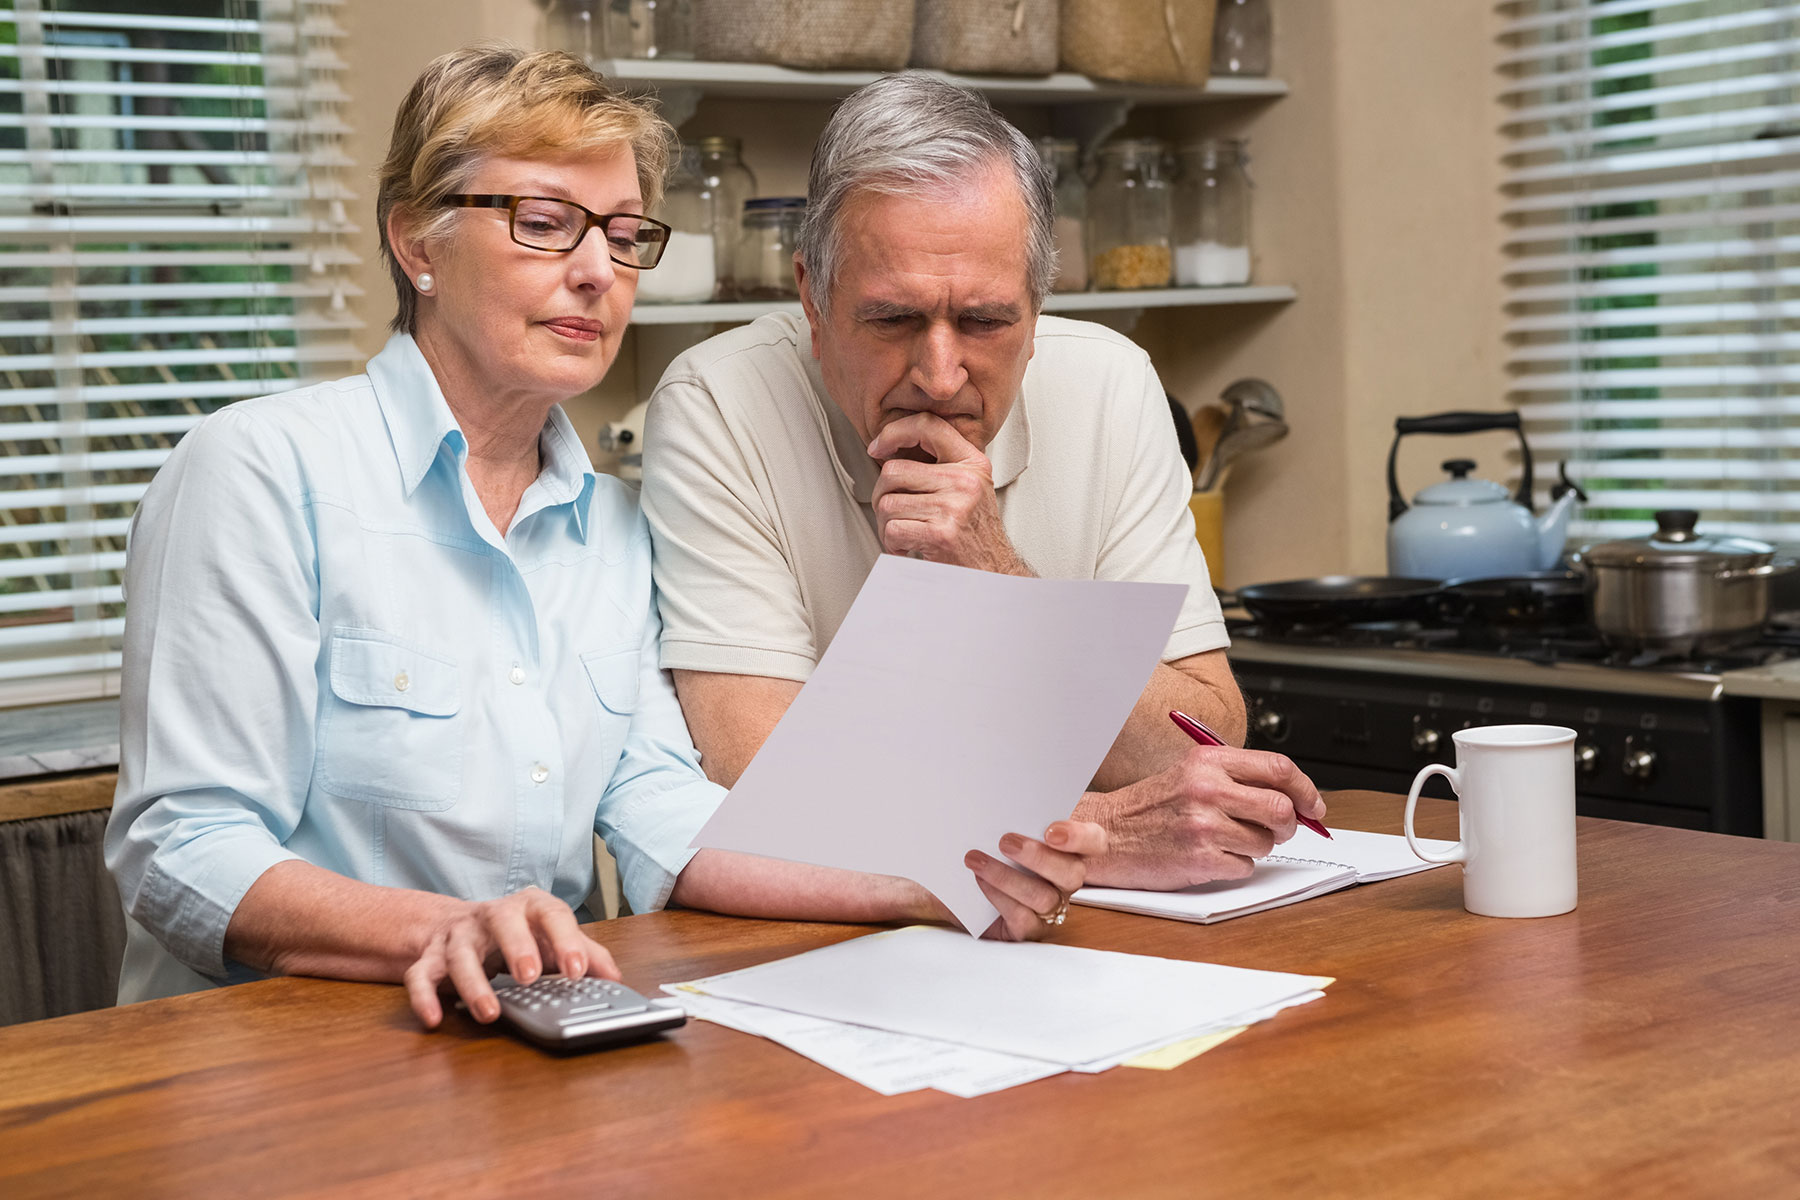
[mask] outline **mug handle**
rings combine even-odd
[[[1417,857],[1431,863],[1455,863],[1467,861],[1466,846],[1460,841],[1442,856],[1429,853],[1418,844],[1413,827],[1416,804],[1423,786],[1433,775],[1440,775],[1449,781],[1453,790],[1460,794],[1460,779],[1456,769],[1440,763],[1432,763],[1421,769],[1415,777],[1409,792],[1403,820],[1403,829],[1410,848]]]

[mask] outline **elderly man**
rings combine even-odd
[[[652,528],[664,631],[660,650],[709,775],[728,786],[741,774],[827,648],[877,556],[886,551],[1015,575],[1185,582],[1190,592],[1159,664],[1076,813],[1108,829],[1109,851],[1087,865],[1090,883],[1167,889],[1248,873],[1252,859],[1293,834],[1296,813],[1323,815],[1319,793],[1286,757],[1238,749],[1193,747],[1166,717],[1183,708],[1241,743],[1245,709],[1222,651],[1228,640],[1186,505],[1189,489],[1159,379],[1142,349],[1102,327],[1037,315],[1055,274],[1051,185],[1031,143],[975,93],[912,73],[876,81],[839,106],[813,154],[808,215],[795,265],[806,320],[775,314],[690,349],[668,369],[652,401],[646,434],[643,502]],[[919,713],[917,737],[930,738],[931,713]]]

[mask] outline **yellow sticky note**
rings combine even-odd
[[[1245,1030],[1247,1026],[1173,1043],[1125,1061],[1124,1066],[1158,1070],[1171,1070],[1216,1047]]]

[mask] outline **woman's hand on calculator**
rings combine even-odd
[[[533,887],[490,901],[462,903],[428,935],[417,960],[405,971],[404,980],[413,1009],[427,1029],[437,1027],[444,1013],[440,993],[446,982],[454,988],[476,1020],[489,1024],[499,1016],[500,1006],[489,982],[490,964],[503,969],[522,985],[540,978],[548,962],[563,975],[577,979],[591,975],[619,981],[620,974],[609,952],[582,932],[571,908],[548,893]]]

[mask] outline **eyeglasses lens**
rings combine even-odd
[[[549,251],[570,251],[578,245],[588,228],[588,215],[584,209],[565,202],[548,199],[527,198],[519,200],[513,214],[511,235],[522,245]],[[639,218],[627,215],[612,215],[602,224],[601,231],[607,242],[609,256],[616,262],[645,269],[656,266],[665,244],[663,230]]]

